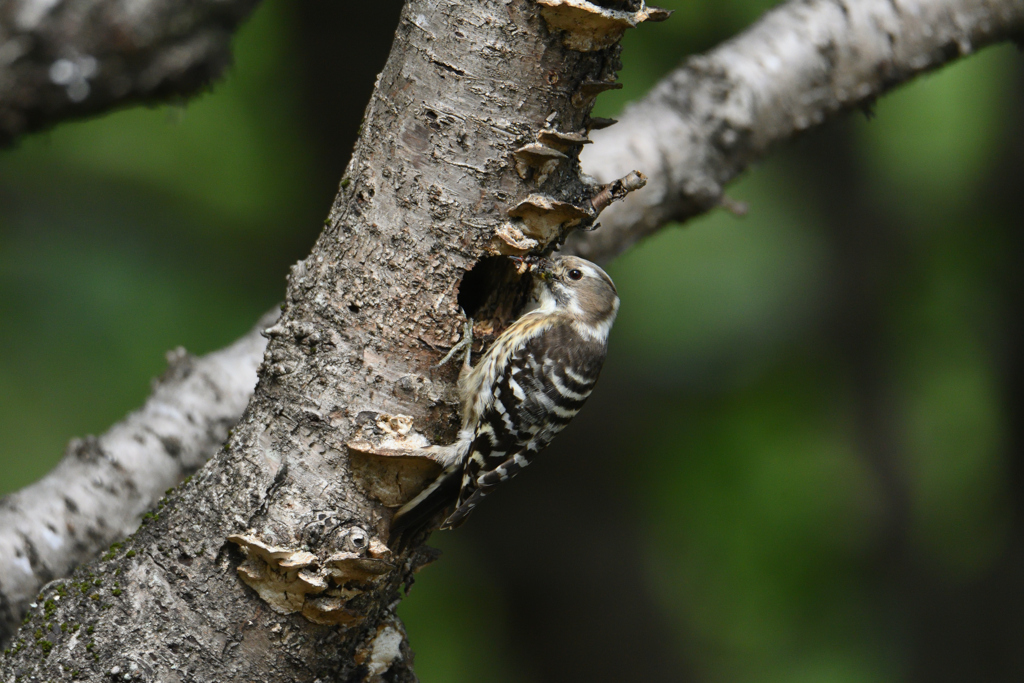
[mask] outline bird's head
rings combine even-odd
[[[529,257],[523,260],[535,280],[533,296],[538,305],[538,309],[569,316],[581,332],[592,338],[606,338],[618,311],[619,300],[615,286],[609,276],[596,264],[575,256],[561,256],[553,258]]]

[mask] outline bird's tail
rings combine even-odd
[[[461,465],[454,463],[447,467],[435,481],[416,497],[398,510],[392,520],[388,545],[395,554],[401,552],[415,543],[424,540],[421,536],[432,528],[439,514],[447,510],[458,498],[461,485]]]

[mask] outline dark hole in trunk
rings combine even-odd
[[[495,336],[517,317],[527,302],[531,283],[531,277],[519,275],[513,262],[505,256],[492,256],[481,259],[463,278],[458,290],[458,301],[466,315],[476,321],[475,334],[481,337]]]

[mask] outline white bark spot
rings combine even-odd
[[[391,626],[387,626],[377,635],[372,644],[372,652],[367,666],[370,676],[378,676],[387,671],[395,660],[401,657],[400,647],[402,642],[402,635]]]
[[[16,556],[11,560],[13,567],[20,569],[20,570],[29,576],[33,576],[31,565],[27,557],[21,556]]]
[[[63,537],[52,531],[47,525],[42,525],[40,531],[43,539],[50,548],[54,550],[60,549],[64,545],[64,541]]]

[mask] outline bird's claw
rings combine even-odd
[[[438,363],[431,367],[437,368],[441,367],[448,363],[460,350],[466,349],[465,364],[468,365],[472,349],[473,321],[470,317],[465,324],[463,336]]]

